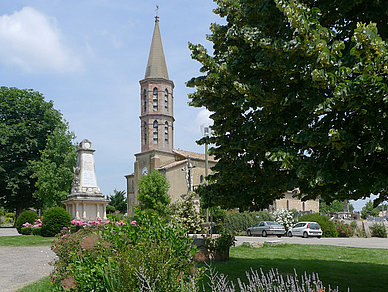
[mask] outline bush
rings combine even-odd
[[[70,289],[76,286],[76,291],[142,291],[142,285],[148,284],[154,288],[152,291],[194,291],[180,289],[191,284],[196,275],[196,271],[193,256],[196,251],[191,245],[191,240],[186,234],[186,230],[175,222],[169,222],[165,219],[158,216],[153,216],[145,212],[136,214],[136,222],[107,222],[106,224],[86,225],[75,233],[71,233],[70,228],[63,229],[54,242],[53,250],[58,256],[51,279],[56,289],[61,291],[65,288]]]
[[[322,237],[337,237],[338,233],[335,224],[329,220],[328,216],[321,215],[318,213],[313,213],[309,214],[306,214],[301,216],[299,220],[300,222],[305,221],[313,221],[318,223],[321,227],[323,233]]]
[[[283,225],[286,231],[287,231],[298,221],[294,218],[296,217],[295,212],[291,212],[291,210],[284,209],[280,209],[273,212],[274,218],[275,216],[275,221],[281,225]]]
[[[248,228],[256,224],[260,221],[273,221],[274,219],[270,213],[266,211],[244,212],[241,213],[237,211],[231,211],[226,214],[224,221],[224,228],[227,233],[235,233],[239,232],[244,231]]]
[[[383,224],[379,224],[375,223],[370,228],[372,237],[376,237],[385,238],[387,237],[387,232],[385,226]]]
[[[38,217],[37,213],[33,211],[29,210],[25,211],[23,211],[18,217],[16,223],[16,228],[19,234],[20,233],[21,235],[21,230],[23,226],[22,226],[23,224],[29,222],[27,223],[33,224]]]
[[[342,221],[336,220],[334,222],[337,230],[338,236],[339,237],[350,237],[353,235],[353,231],[351,227],[347,224]]]
[[[41,235],[41,227],[31,227],[31,233],[34,235]]]
[[[32,227],[30,226],[26,226],[28,227],[22,227],[21,230],[21,234],[24,235],[31,235],[32,233]]]
[[[45,211],[42,223],[41,234],[42,236],[47,237],[55,236],[57,234],[64,228],[62,227],[66,227],[70,226],[71,222],[71,217],[69,213],[64,209],[60,207],[55,207]]]

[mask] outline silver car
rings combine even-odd
[[[283,236],[286,232],[284,226],[281,225],[276,222],[272,221],[262,221],[257,224],[247,229],[247,234],[248,236],[255,235],[263,235],[261,236],[265,237],[268,235],[276,235],[279,237]]]
[[[287,234],[289,237],[296,236],[301,236],[305,238],[309,237],[314,236],[321,238],[322,234],[322,231],[319,224],[316,222],[299,222],[290,229],[288,230]]]

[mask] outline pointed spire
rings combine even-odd
[[[164,54],[161,38],[159,27],[159,18],[157,15],[155,18],[155,24],[152,41],[148,61],[145,76],[145,78],[163,78],[169,80],[169,78],[165,59]]]

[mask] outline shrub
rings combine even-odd
[[[244,212],[241,213],[237,211],[231,211],[226,214],[224,221],[224,228],[227,233],[235,233],[239,232],[244,231],[248,228],[256,224],[260,221],[273,221],[274,219],[270,213],[266,211]]]
[[[314,221],[318,223],[321,227],[323,233],[322,237],[337,237],[338,233],[335,225],[332,221],[331,222],[327,216],[321,215],[318,213],[312,213],[310,214],[306,214],[301,216],[299,220],[300,222],[305,221]]]
[[[38,216],[36,212],[29,210],[26,211],[23,211],[18,217],[16,223],[16,228],[19,233],[21,233],[21,230],[23,226],[23,224],[29,222],[27,223],[33,224],[36,218],[37,220]]]
[[[175,222],[169,222],[164,218],[153,216],[145,212],[136,214],[136,221],[112,222],[108,221],[104,224],[92,224],[86,225],[75,233],[71,233],[70,228],[65,228],[58,234],[52,250],[57,254],[58,258],[55,263],[55,269],[52,274],[52,281],[57,290],[69,289],[76,286],[77,291],[143,291],[143,285],[147,283],[153,287],[152,291],[181,291],[180,286],[189,285],[196,275],[193,256],[197,249],[191,247],[191,239],[186,236],[187,231]]]
[[[41,235],[41,227],[31,227],[31,233],[34,235]]]
[[[342,221],[336,220],[334,222],[337,230],[338,236],[339,237],[351,237],[353,234],[353,232],[350,226]]]
[[[22,227],[21,230],[21,234],[24,235],[31,235],[32,233],[32,227],[30,226],[26,226],[28,227]]]
[[[277,210],[273,212],[274,217],[276,222],[282,225],[283,225],[286,230],[286,231],[296,223],[296,221],[294,213],[289,210],[285,209],[280,209],[282,210]]]
[[[181,199],[177,201],[171,205],[172,218],[181,224],[185,228],[187,229],[189,233],[201,233],[202,231],[201,223],[205,222],[204,221],[199,212],[199,206],[195,206],[194,195],[190,194]]]
[[[375,223],[370,228],[372,237],[376,237],[385,238],[387,237],[387,232],[385,226],[383,224],[379,224]]]
[[[63,227],[67,227],[70,226],[71,221],[71,217],[69,213],[64,209],[60,207],[54,207],[45,211],[42,223],[41,234],[42,236],[47,237],[54,236],[60,232],[63,228]]]

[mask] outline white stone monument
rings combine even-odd
[[[68,197],[68,199],[62,202],[73,219],[94,220],[98,218],[106,220],[106,206],[109,202],[103,195],[98,187],[97,182],[94,160],[94,154],[95,150],[92,149],[92,145],[90,141],[85,139],[79,144],[79,148],[77,151],[77,166],[74,170],[74,178],[71,193]]]

